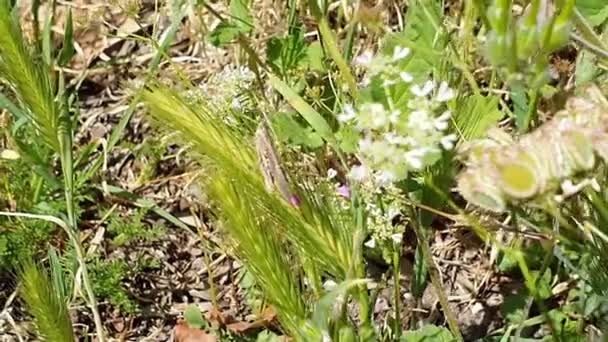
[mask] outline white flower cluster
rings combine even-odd
[[[392,185],[382,186],[371,181],[365,181],[360,187],[362,199],[365,204],[367,215],[367,227],[370,233],[370,238],[364,245],[370,248],[375,248],[378,244],[382,246],[388,243],[400,244],[406,227],[401,223],[393,221],[401,214],[401,210],[405,205],[402,194],[399,189]],[[381,203],[378,199],[381,198]]]
[[[227,65],[218,73],[213,75],[199,87],[203,98],[210,102],[215,106],[222,109],[242,110],[244,105],[243,93],[252,86],[255,79],[255,74],[249,68],[242,66],[237,66]]]
[[[372,174],[380,183],[387,184],[404,179],[410,171],[419,171],[436,162],[440,157],[442,148],[446,150],[452,149],[457,139],[455,134],[446,135],[451,113],[446,108],[446,103],[456,95],[446,82],[437,83],[429,80],[421,84],[415,84],[411,75],[399,69],[399,61],[408,57],[409,49],[396,46],[391,56],[380,55],[373,58],[368,53],[356,58],[358,63],[367,67],[368,76],[382,79],[382,89],[386,96],[386,103],[370,102],[360,103],[357,107],[345,106],[344,112],[337,117],[343,123],[353,125],[361,134],[358,149],[363,164],[352,169],[350,175],[354,180],[362,180]],[[405,95],[408,99],[402,108],[397,108],[393,99],[394,87],[404,85],[408,88]]]

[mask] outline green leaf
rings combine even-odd
[[[326,70],[324,60],[324,53],[320,41],[315,41],[307,47],[306,52],[306,60],[310,69],[313,70],[322,72]]]
[[[542,300],[547,299],[551,297],[552,296],[551,287],[551,270],[547,269],[543,274],[537,281],[537,287],[538,295]],[[535,276],[538,276],[538,273],[536,273]]]
[[[249,8],[250,2],[247,0],[232,0],[230,3],[231,20],[235,26],[241,29],[243,33],[247,33],[251,31],[253,27],[253,18],[250,12]]]
[[[353,126],[349,125],[342,125],[336,134],[336,137],[339,143],[341,150],[345,153],[354,153],[357,151],[358,145],[360,139],[360,135]]]
[[[402,62],[401,68],[414,76],[414,78],[427,78],[430,72],[439,67],[443,57],[445,56],[445,49],[447,46],[447,35],[441,27],[442,13],[442,9],[439,2],[434,0],[418,0],[413,2],[409,7],[404,21],[406,24],[402,32],[393,34],[388,36],[382,48],[383,53],[390,56],[396,46],[408,47],[412,50],[410,56]]]
[[[322,116],[288,85],[272,74],[268,74],[268,77],[271,84],[287,101],[308,123],[325,141],[333,141],[333,133],[328,123]]]
[[[221,47],[234,41],[238,36],[240,34],[245,32],[239,27],[229,22],[222,22],[210,33],[208,37],[210,41],[214,46]]]
[[[592,26],[598,26],[605,22],[608,17],[608,7],[605,0],[576,0],[576,7],[581,13],[589,22]]]
[[[522,322],[526,319],[525,310],[527,302],[528,297],[527,293],[523,293],[506,297],[501,309],[503,315],[510,323],[518,324]]]
[[[306,46],[304,38],[303,31],[300,27],[296,27],[291,34],[283,38],[272,37],[267,45],[267,59],[273,69],[282,75],[285,75],[289,71],[305,61],[306,55]]]
[[[484,137],[488,129],[496,125],[497,123],[504,115],[498,107],[498,98],[491,96],[473,95],[465,98],[461,101],[454,117],[455,125],[458,132],[460,132],[464,140],[470,140]]]
[[[232,0],[230,3],[230,19],[222,22],[210,33],[208,37],[214,46],[221,47],[232,42],[241,34],[246,34],[252,31],[253,25],[253,19],[249,10],[249,0]]]
[[[207,324],[203,317],[201,312],[197,305],[193,304],[189,304],[186,308],[184,312],[184,318],[187,323],[189,327],[199,329],[205,328]]]
[[[269,330],[264,330],[258,334],[257,339],[256,337],[256,342],[279,342],[284,340],[272,332],[268,331]]]
[[[513,87],[511,94],[511,99],[513,103],[513,112],[515,116],[518,128],[522,127],[526,123],[524,122],[529,122],[527,117],[529,109],[528,98],[525,91],[524,87]]]
[[[343,295],[353,287],[366,284],[370,281],[366,279],[353,279],[349,280],[346,280],[341,283],[334,289],[322,297],[317,304],[314,310],[312,320],[313,324],[322,331],[328,328],[328,321],[332,314],[332,308],[339,296]]]
[[[428,268],[424,259],[423,253],[423,249],[418,245],[415,251],[414,268],[413,280],[411,284],[411,288],[412,294],[415,298],[422,298],[424,291],[427,286]]]
[[[317,148],[323,145],[323,140],[319,134],[315,132],[309,127],[305,127],[296,121],[292,114],[288,113],[279,113],[271,118],[273,129],[279,139],[279,140],[290,143],[294,145],[304,146],[312,148]]]
[[[402,336],[400,340],[402,342],[446,342],[457,341],[453,336],[448,329],[442,327],[438,327],[434,325],[427,325],[417,330],[405,332]]]
[[[65,66],[71,59],[75,55],[75,51],[73,37],[73,30],[72,13],[70,9],[65,23],[63,44],[58,57],[57,62],[59,66]]]

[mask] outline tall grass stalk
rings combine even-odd
[[[59,106],[58,102],[65,98],[64,88],[56,94],[52,76],[51,65],[38,62],[33,58],[19,27],[19,20],[12,14],[10,0],[0,0],[0,77],[10,85],[22,108],[19,112],[24,114],[44,143],[59,156],[64,180],[64,188],[68,220],[67,225],[61,221],[61,225],[68,234],[77,254],[88,303],[92,311],[99,340],[104,342],[103,326],[97,307],[97,302],[92,290],[81,245],[77,235],[77,221],[75,213],[74,186],[72,146],[72,130],[68,105]]]

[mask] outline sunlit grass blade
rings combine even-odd
[[[51,80],[44,63],[35,63],[28,48],[24,43],[24,38],[19,27],[19,23],[11,13],[10,0],[0,0],[0,78],[9,83],[22,105],[28,109],[24,112],[36,128],[44,142],[55,151],[59,151],[59,144],[56,134],[59,117],[59,111],[54,100],[54,92]]]
[[[333,134],[331,128],[325,119],[311,106],[288,85],[272,74],[268,74],[268,76],[270,83],[286,100],[308,123],[323,139],[330,142],[333,141]]]
[[[27,306],[28,310],[33,316],[41,338],[48,341],[59,342],[69,342],[74,341],[73,330],[68,311],[66,298],[63,295],[62,290],[55,287],[56,283],[52,281],[45,270],[35,264],[30,260],[24,260],[17,274],[21,280],[20,294],[22,298]]]

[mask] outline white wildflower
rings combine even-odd
[[[352,120],[356,118],[356,113],[353,108],[352,105],[348,104],[344,106],[344,111],[343,113],[338,115],[338,120],[342,122],[347,122]]]
[[[388,117],[390,123],[395,124],[397,123],[401,114],[402,113],[398,110],[395,110],[391,112]]]
[[[418,170],[422,169],[424,165],[423,162],[424,158],[427,153],[425,149],[423,148],[419,148],[408,151],[404,156],[406,161],[410,166],[412,168],[416,170]]]
[[[413,94],[419,97],[425,97],[430,94],[434,87],[434,82],[430,80],[426,82],[425,82],[423,86],[421,88],[421,86],[417,84],[413,85],[410,89]]]
[[[454,146],[454,145],[457,140],[457,136],[454,134],[450,134],[441,138],[440,143],[445,150],[451,150]]]
[[[385,87],[389,87],[393,85],[397,84],[397,81],[395,80],[387,79],[383,81],[383,86]]]
[[[331,168],[330,167],[327,171],[327,179],[331,180],[337,176],[337,171],[335,169]]]
[[[364,243],[364,247],[365,246],[369,248],[372,249],[376,247],[376,243],[375,239],[371,238],[371,239]]]
[[[371,63],[373,59],[373,55],[371,51],[366,51],[361,54],[354,59],[355,64],[362,66],[369,66]]]
[[[454,92],[448,85],[445,81],[444,81],[440,84],[438,92],[436,96],[436,100],[440,102],[445,102],[451,100],[454,96]]]
[[[358,103],[356,109],[346,105],[343,113],[337,116],[339,121],[350,123],[359,132],[358,153],[363,165],[354,167],[347,176],[352,179],[364,182],[375,182],[384,186],[405,179],[411,171],[421,170],[441,159],[442,149],[453,149],[457,136],[444,133],[448,128],[451,114],[446,109],[445,102],[455,97],[455,93],[445,81],[426,80],[420,83],[415,82],[414,76],[402,68],[399,62],[408,57],[411,51],[408,47],[397,46],[388,54],[380,54],[374,57],[369,52],[365,52],[354,61],[366,67],[366,77],[371,87],[377,87],[376,91],[384,92],[385,100],[379,101],[365,101]],[[403,90],[398,88],[389,88],[398,83],[407,84],[406,94],[402,94]],[[391,234],[384,234],[383,240],[389,239]],[[405,104],[400,100],[403,95],[406,99]],[[396,94],[399,99],[392,98]]]
[[[406,47],[395,46],[393,53],[392,59],[393,61],[397,61],[407,57],[410,53],[410,49]]]
[[[397,234],[392,234],[390,237],[392,241],[396,244],[400,244],[402,241],[403,234],[399,233],[395,233]]]
[[[349,175],[350,178],[356,181],[362,181],[368,177],[369,175],[369,170],[366,166],[362,165],[357,165],[359,166],[355,166],[350,170]]]
[[[383,170],[378,172],[375,176],[377,182],[381,185],[387,185],[393,183],[396,179],[397,178],[394,172],[386,170]]]
[[[405,83],[409,83],[413,81],[413,76],[410,74],[406,72],[400,72],[399,76]]]
[[[325,290],[328,291],[334,290],[337,286],[338,285],[334,280],[328,279],[322,285]]]
[[[368,137],[365,137],[359,141],[359,150],[364,153],[369,152],[371,149],[373,145],[373,144],[372,140]]]
[[[415,131],[415,130],[419,130],[428,131],[433,129],[433,123],[429,117],[429,115],[426,111],[422,110],[417,110],[410,113],[408,120],[408,127]]]
[[[242,109],[242,105],[240,100],[238,98],[234,98],[231,103],[231,108],[238,111]]]
[[[451,111],[447,111],[442,114],[442,115],[435,119],[433,124],[436,129],[440,131],[446,130],[448,127],[449,123],[449,119],[451,115]]]

